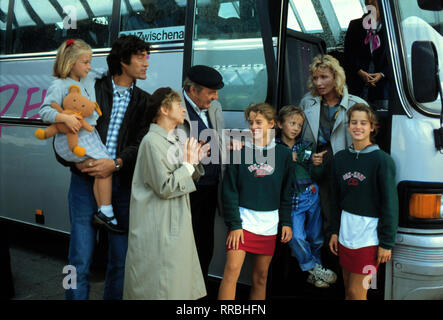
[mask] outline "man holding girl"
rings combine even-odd
[[[95,98],[101,109],[103,114],[97,121],[96,130],[111,157],[97,160],[91,159],[78,163],[69,163],[58,157],[59,162],[71,168],[71,181],[68,195],[71,227],[71,233],[69,251],[69,264],[76,268],[77,276],[77,289],[66,289],[66,299],[84,300],[89,298],[89,279],[90,267],[96,242],[96,229],[91,223],[97,211],[97,206],[93,190],[94,177],[104,178],[112,175],[112,198],[113,212],[120,230],[127,230],[129,222],[129,206],[131,190],[131,185],[138,149],[140,142],[147,131],[146,114],[146,108],[149,95],[135,85],[136,79],[145,80],[150,48],[149,44],[135,36],[122,36],[114,42],[107,58],[109,74],[101,79],[97,79],[95,85]],[[103,299],[122,299],[126,252],[128,244],[128,238],[127,233],[109,232],[109,251]]]

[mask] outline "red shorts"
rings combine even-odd
[[[377,263],[377,258],[378,246],[371,246],[355,249],[350,249],[343,246],[339,242],[339,248],[338,252],[340,265],[347,270],[353,273],[360,274],[365,274],[376,273],[378,268]]]
[[[268,256],[273,256],[275,250],[276,240],[277,235],[273,235],[267,236],[255,234],[243,229],[244,243],[239,242],[239,246],[238,250],[241,250],[255,254],[267,255]],[[227,251],[232,250],[232,248],[225,247]]]

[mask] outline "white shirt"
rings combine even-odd
[[[379,243],[377,231],[378,221],[380,219],[373,217],[369,217],[353,214],[343,210],[341,217],[341,221],[339,235],[339,242],[345,247],[352,249],[356,249],[365,247],[370,246],[378,245]]]
[[[210,129],[207,112],[209,110],[205,109],[200,109],[187,95],[185,90],[183,90],[183,94],[185,98],[190,104],[191,106],[194,110],[199,116],[202,120],[208,129],[209,127]]]
[[[268,211],[257,211],[241,207],[239,207],[240,216],[242,221],[242,229],[246,230],[255,234],[268,236],[271,235],[275,235],[278,233],[278,229],[279,217],[278,210]]]

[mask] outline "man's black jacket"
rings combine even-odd
[[[146,113],[148,100],[151,95],[134,85],[132,95],[119,131],[116,154],[117,158],[123,159],[123,167],[117,173],[120,177],[120,182],[123,186],[130,187],[137,157],[138,148],[140,143],[148,129]],[[106,142],[107,134],[113,103],[113,90],[111,76],[107,74],[104,78],[96,80],[95,88],[96,100],[99,105],[103,115],[98,119],[96,128],[104,145]],[[72,172],[85,177],[89,175],[79,172],[73,163],[67,162],[61,158],[56,154],[57,159],[63,166],[70,166]],[[91,181],[94,178],[90,177]]]

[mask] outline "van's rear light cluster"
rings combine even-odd
[[[398,185],[400,214],[399,217],[399,226],[409,228],[438,229],[443,229],[443,183],[426,182],[403,181]]]

